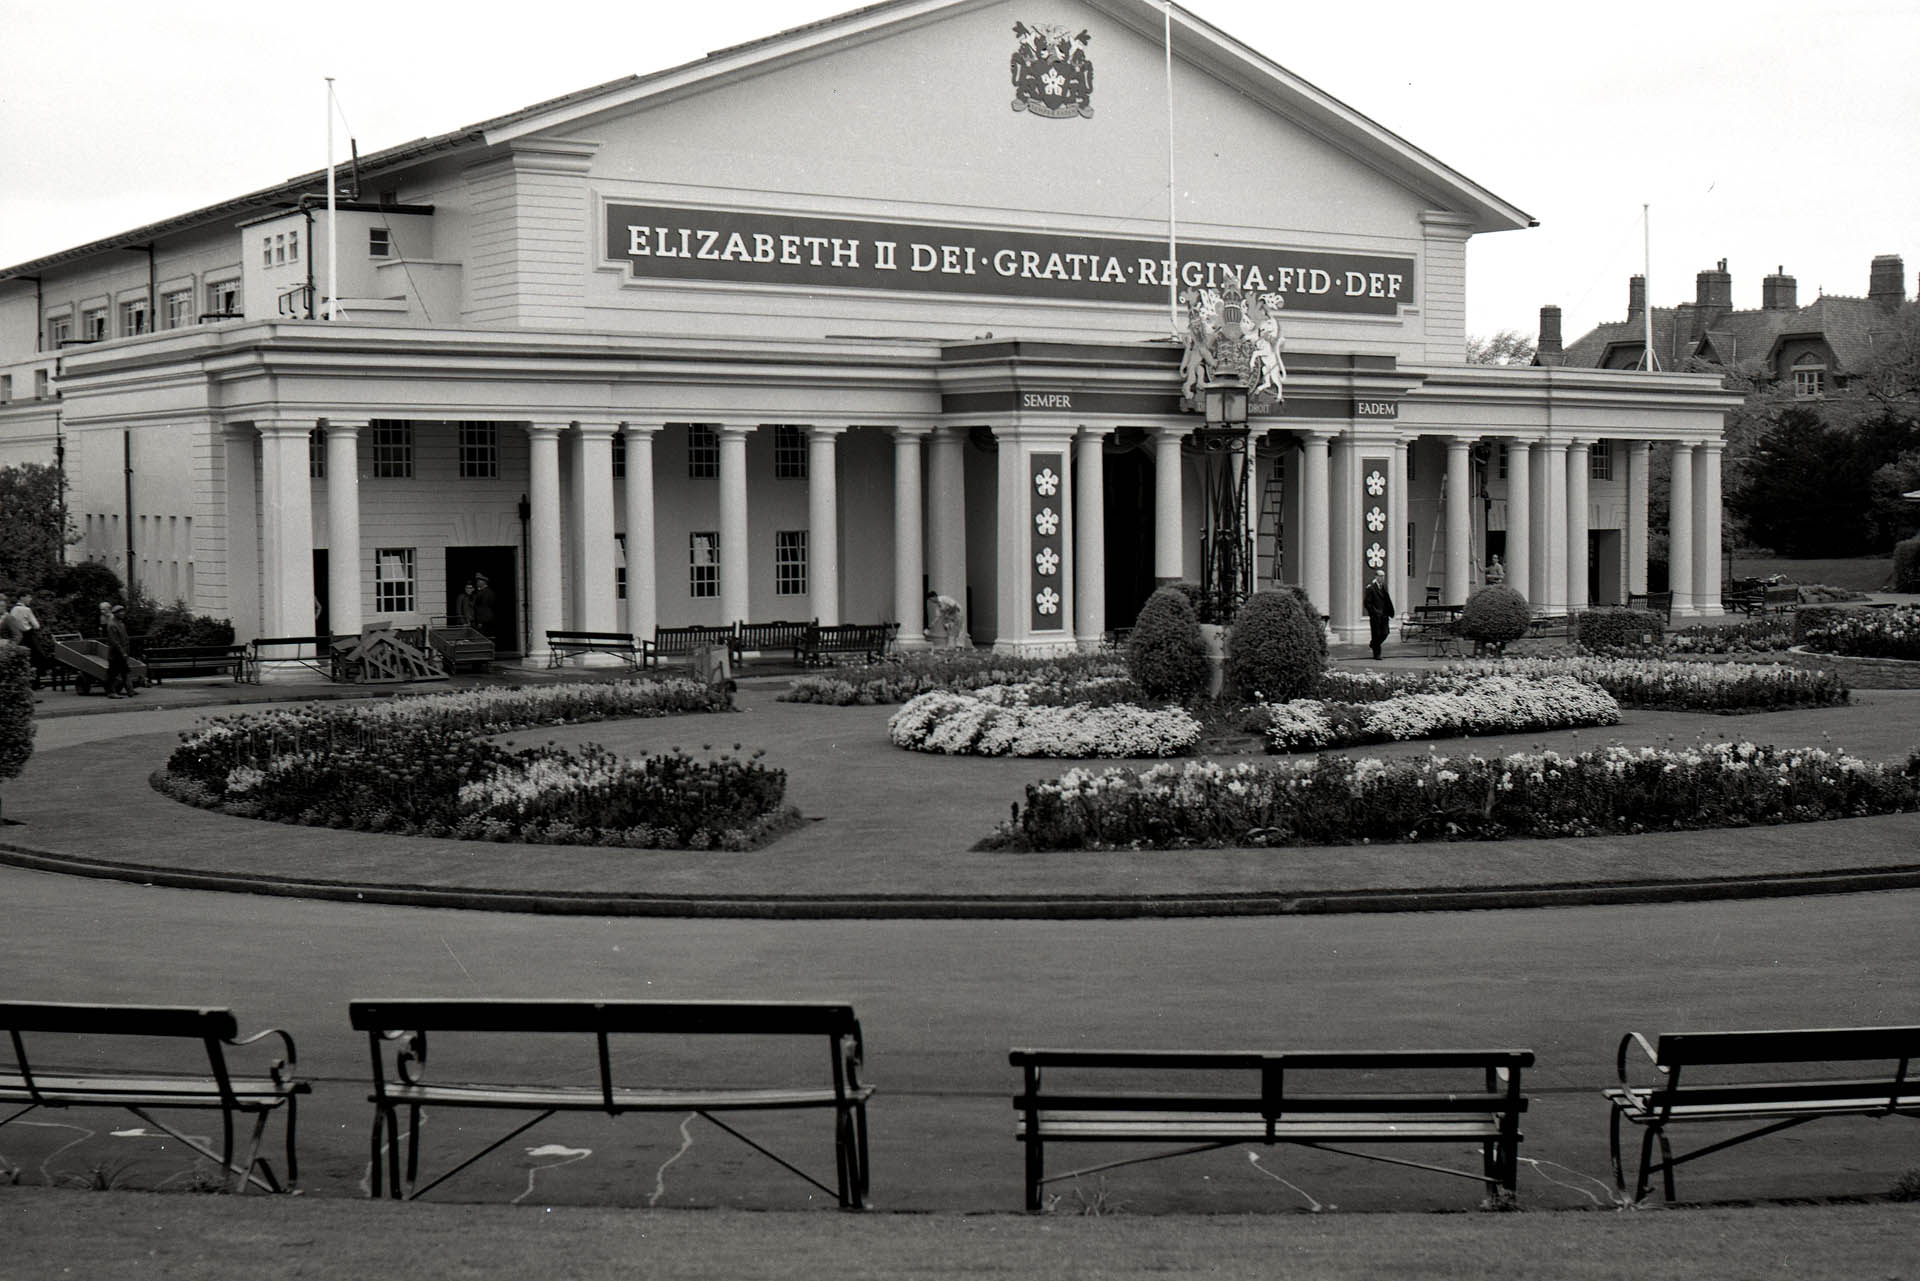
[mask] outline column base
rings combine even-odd
[[[1059,657],[1072,655],[1081,652],[1079,641],[1071,638],[1050,639],[997,640],[991,649],[993,653],[1025,657]]]

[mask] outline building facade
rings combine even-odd
[[[1130,621],[1157,581],[1199,577],[1208,467],[1182,399],[1182,291],[1244,289],[1282,317],[1284,394],[1252,414],[1247,525],[1258,585],[1301,585],[1344,639],[1365,635],[1361,586],[1379,568],[1397,599],[1463,601],[1495,552],[1538,611],[1563,612],[1645,591],[1648,457],[1672,452],[1675,615],[1719,612],[1719,439],[1730,398],[1710,376],[1464,364],[1467,239],[1532,225],[1525,213],[1205,22],[1142,0],[896,0],[360,159],[359,186],[328,215],[324,172],[0,271],[0,463],[63,460],[86,556],[116,566],[154,596],[232,619],[243,639],[442,617],[473,572],[493,579],[502,649],[541,658],[547,629],[626,630],[739,620],[900,621],[903,645],[924,643],[926,591],[962,599],[973,640],[1020,653],[1089,645]]]

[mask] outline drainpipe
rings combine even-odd
[[[159,301],[157,293],[157,275],[155,243],[150,241],[144,248],[149,259],[148,281],[149,287],[148,310],[148,333],[158,332],[159,327]]]
[[[65,467],[66,449],[64,439],[61,407],[55,405],[55,432],[56,494],[59,536],[57,543],[57,553],[60,564],[66,563],[66,535],[68,520],[67,497],[67,481]]]
[[[123,433],[124,497],[126,518],[125,541],[127,563],[126,590],[129,597],[133,594],[136,582],[133,488],[134,473],[131,451],[131,431],[126,429]]]

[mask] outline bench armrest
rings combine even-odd
[[[283,1056],[272,1061],[269,1066],[269,1073],[276,1087],[284,1091],[293,1085],[297,1066],[297,1054],[294,1042],[290,1034],[281,1029],[269,1028],[249,1036],[225,1041],[226,1045],[237,1048],[251,1045],[271,1037],[277,1037],[281,1043]]]
[[[1623,1086],[1629,1084],[1628,1073],[1628,1052],[1630,1047],[1637,1044],[1645,1055],[1648,1061],[1663,1077],[1668,1075],[1669,1070],[1659,1064],[1656,1051],[1644,1036],[1636,1032],[1628,1032],[1620,1041],[1616,1055],[1616,1067],[1618,1079]]]

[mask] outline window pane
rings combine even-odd
[[[804,595],[808,592],[807,577],[808,531],[776,531],[776,594],[784,596]]]
[[[719,583],[719,557],[718,536],[716,531],[697,531],[689,534],[690,560],[689,593],[692,598],[717,598]]]

